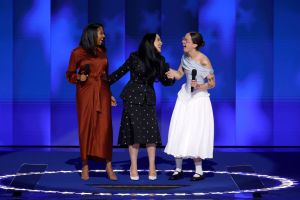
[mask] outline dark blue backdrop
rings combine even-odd
[[[210,59],[216,72],[217,86],[211,92],[215,121],[215,145],[250,145],[285,146],[300,145],[300,124],[297,120],[300,112],[300,69],[298,60],[300,53],[300,3],[296,0],[200,0],[109,0],[0,0],[1,49],[0,58],[0,145],[78,145],[77,124],[75,105],[75,87],[66,81],[65,75],[71,50],[78,44],[83,27],[90,22],[100,22],[104,24],[106,33],[110,72],[120,66],[131,52],[135,50],[144,33],[149,32],[159,32],[163,41],[163,55],[174,68],[178,67],[182,53],[181,40],[185,33],[196,30],[202,33],[206,41],[203,51]],[[155,85],[157,93],[157,109],[163,142],[166,145],[169,121],[176,99],[177,92],[185,80],[180,80],[172,87],[163,88],[160,84]],[[116,145],[122,105],[119,98],[119,106],[113,109],[114,143]],[[118,97],[122,88],[129,78],[128,74],[112,87],[113,94]]]

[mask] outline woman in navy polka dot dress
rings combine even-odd
[[[147,149],[149,161],[149,180],[155,180],[156,178],[155,157],[156,145],[161,144],[161,138],[156,115],[156,96],[153,84],[157,79],[164,85],[174,85],[174,79],[168,79],[165,73],[169,70],[169,66],[165,61],[164,57],[160,54],[161,50],[162,42],[159,35],[155,33],[148,33],[143,38],[140,44],[137,52],[132,53],[122,66],[110,75],[108,79],[110,85],[118,80],[130,70],[130,79],[124,88],[121,94],[121,97],[124,103],[118,141],[119,145],[128,145],[131,162],[130,171],[130,178],[133,180],[138,180],[139,178],[137,170],[137,157],[140,144],[145,144]]]

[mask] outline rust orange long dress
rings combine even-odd
[[[108,69],[108,63],[106,54],[101,48],[97,48],[96,56],[89,55],[81,46],[72,51],[67,72],[66,73],[67,80],[71,83],[76,84],[76,105],[78,117],[78,126],[80,147],[81,159],[86,160],[91,157],[92,158],[110,160],[112,159],[112,132],[111,109],[111,93],[110,88],[106,80]],[[80,83],[77,79],[76,73],[80,68],[84,68],[86,64],[90,64],[90,73],[86,82]]]

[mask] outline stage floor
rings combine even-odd
[[[261,199],[270,199],[274,200],[283,199],[296,200],[300,199],[300,188],[297,182],[300,178],[300,163],[296,160],[300,158],[300,149],[239,149],[235,148],[229,149],[223,149],[219,148],[215,150],[214,159],[203,161],[203,168],[205,172],[205,179],[198,182],[191,182],[190,178],[193,174],[193,163],[191,159],[184,160],[183,167],[185,173],[183,179],[173,181],[167,180],[175,167],[175,163],[173,157],[165,154],[162,149],[158,149],[156,159],[158,179],[154,181],[148,180],[148,160],[146,151],[143,147],[140,151],[138,162],[140,181],[132,181],[129,177],[129,157],[127,149],[118,148],[114,148],[113,157],[113,165],[114,169],[117,173],[118,181],[111,181],[106,178],[105,163],[90,161],[90,178],[87,182],[80,179],[81,162],[80,161],[78,148],[18,148],[14,149],[8,148],[0,148],[0,182],[1,186],[0,193],[0,199],[226,199],[253,199],[252,195],[255,189],[263,190],[262,195]],[[23,163],[36,164],[48,164],[46,172],[39,173],[40,178],[38,183],[33,190],[28,190],[30,187],[24,184],[23,190],[21,196],[13,197],[14,188],[10,185],[20,167]],[[229,166],[250,166],[255,172],[255,174],[243,174],[239,172],[235,175],[227,171]],[[247,181],[254,181],[254,186],[248,190],[244,189],[240,190],[234,180],[247,186]],[[255,181],[260,180],[264,187],[263,188],[255,187]],[[19,174],[18,178],[23,177],[31,179],[27,172],[26,174]]]

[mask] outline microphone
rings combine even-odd
[[[82,75],[86,75],[88,78],[90,71],[90,65],[88,64],[86,64],[83,69],[82,67],[78,72],[78,74]]]
[[[88,64],[85,65],[85,70],[84,70],[86,75],[89,75],[90,73],[90,65]]]
[[[193,69],[192,72],[192,80],[195,80],[197,74],[197,70],[195,69]],[[194,87],[191,87],[191,92],[195,91],[194,90]]]
[[[85,75],[89,75],[90,71],[90,66],[91,65],[87,64],[83,67],[85,68],[81,68],[78,73],[81,74]]]

